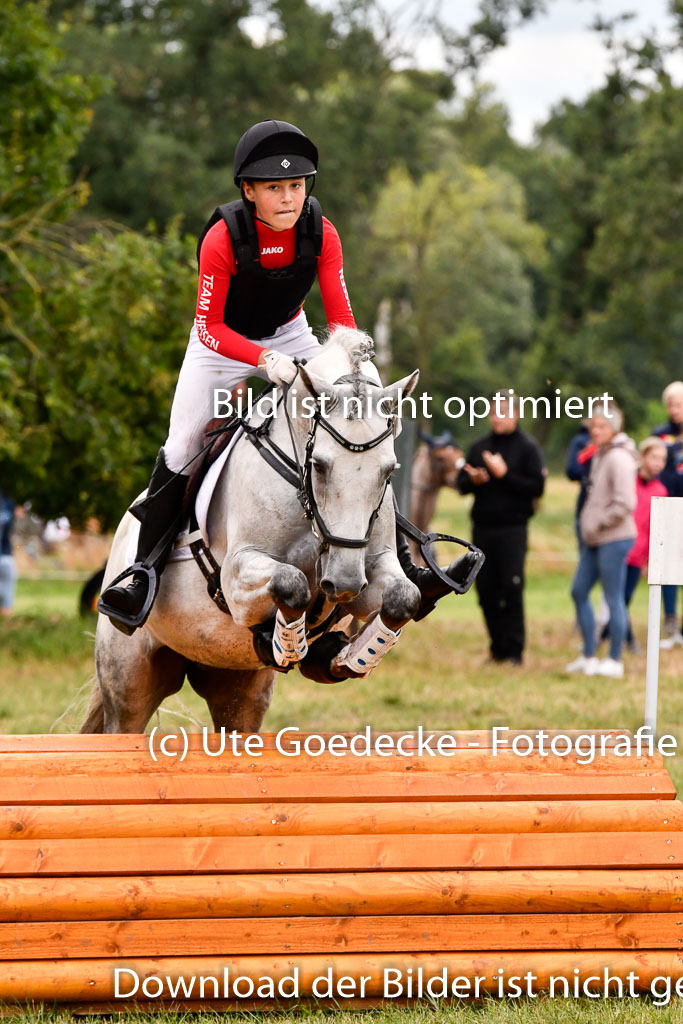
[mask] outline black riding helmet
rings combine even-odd
[[[314,177],[317,171],[318,150],[311,140],[293,124],[278,120],[267,120],[254,125],[245,132],[237,144],[234,159],[234,181],[239,189],[245,180],[270,180]]]

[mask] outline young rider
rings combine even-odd
[[[174,396],[168,438],[159,453],[145,500],[130,509],[141,521],[136,561],[154,565],[157,581],[173,544],[173,526],[179,523],[188,462],[201,451],[203,427],[213,414],[213,388],[233,389],[247,377],[257,375],[276,384],[291,383],[298,372],[293,359],[310,359],[321,350],[303,312],[303,302],[317,276],[328,324],[356,327],[344,280],[341,242],[335,228],[322,214],[317,200],[307,195],[306,183],[317,175],[318,151],[312,141],[294,125],[283,121],[270,120],[253,125],[238,141],[234,159],[234,179],[242,199],[217,209],[205,227],[198,244],[199,282],[195,319]],[[122,632],[130,633],[143,622],[151,584],[148,572],[137,571],[126,585],[111,586],[102,594],[99,607]],[[399,557],[405,573],[419,586],[424,600],[417,617],[426,614],[449,589],[430,570],[414,567],[403,534],[399,534]],[[463,579],[469,569],[468,555],[454,578]]]

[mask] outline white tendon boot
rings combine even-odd
[[[377,616],[355,639],[352,643],[342,649],[332,662],[332,666],[346,667],[357,673],[367,674],[378,665],[384,656],[397,642],[401,634],[402,630],[393,631],[384,624],[380,616]]]
[[[299,662],[304,658],[308,650],[308,645],[306,634],[305,612],[297,619],[288,624],[279,609],[276,615],[272,644],[273,654],[276,663],[282,667]]]

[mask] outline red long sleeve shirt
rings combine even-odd
[[[214,225],[206,235],[201,246],[197,305],[195,317],[198,336],[203,344],[229,358],[256,365],[263,348],[227,326],[224,321],[224,310],[231,279],[236,273],[236,265],[226,224],[222,219]],[[356,326],[344,279],[342,249],[338,233],[330,221],[323,217],[323,235],[321,252],[318,258],[317,274],[328,325]],[[290,266],[295,260],[297,225],[286,231],[276,231],[254,218],[260,249],[260,260],[263,267],[268,269]]]

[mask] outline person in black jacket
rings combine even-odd
[[[535,502],[543,493],[547,473],[539,444],[518,427],[518,410],[515,396],[500,392],[493,396],[490,417],[491,432],[470,447],[466,463],[459,475],[457,485],[461,494],[474,493],[472,509],[473,543],[485,553],[486,560],[476,580],[478,594],[490,638],[490,653],[494,661],[521,664],[525,642],[525,630],[523,601],[524,569],[527,546],[527,523],[535,510]]]
[[[683,381],[678,380],[670,383],[664,390],[662,397],[668,416],[667,421],[654,428],[651,433],[663,440],[667,447],[667,463],[659,478],[665,484],[669,497],[683,497]],[[666,650],[678,645],[683,645],[683,621],[679,629],[676,612],[677,598],[679,587],[672,585],[667,585],[662,588],[662,592],[665,614],[664,632],[665,636],[661,643]]]

